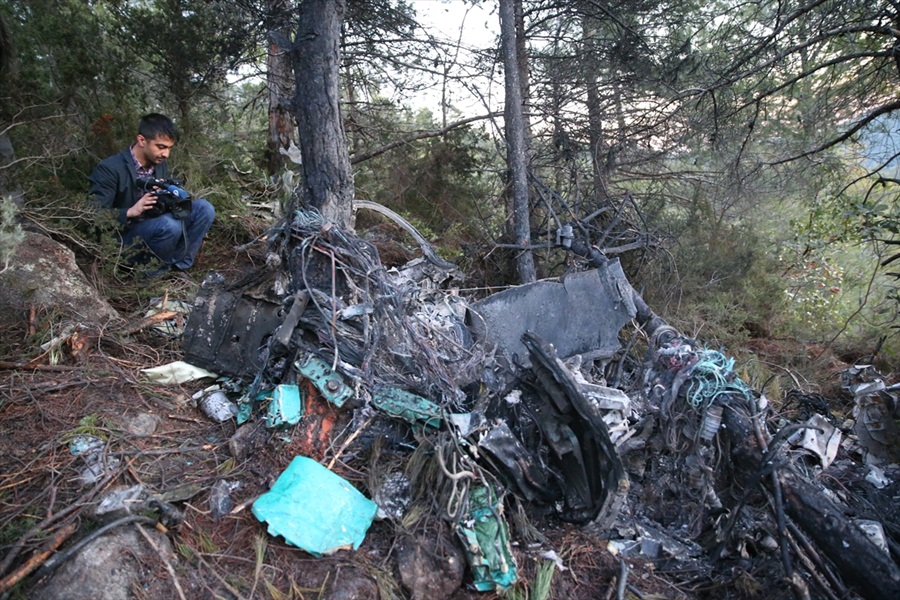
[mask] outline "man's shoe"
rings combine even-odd
[[[163,265],[162,267],[149,271],[143,274],[143,279],[154,279],[166,274],[172,271],[172,267],[169,265]]]

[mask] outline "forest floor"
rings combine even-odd
[[[165,532],[173,544],[174,557],[160,551],[158,561],[145,564],[131,587],[131,598],[165,598],[410,598],[414,595],[400,584],[397,547],[406,537],[453,537],[440,519],[424,519],[412,531],[393,521],[375,520],[359,549],[317,558],[268,533],[249,508],[253,500],[266,491],[298,452],[298,441],[291,431],[268,435],[244,460],[237,460],[228,445],[237,430],[233,420],[217,424],[205,416],[191,397],[208,384],[155,385],[142,377],[140,370],[181,359],[180,341],[149,327],[124,338],[94,330],[69,342],[53,360],[40,350],[39,315],[1,333],[0,361],[29,367],[6,366],[0,373],[0,562],[16,554],[0,574],[6,576],[59,533],[65,548],[98,527],[91,514],[99,499],[113,487],[140,485],[156,494],[180,489],[186,497],[173,502],[183,513],[182,521]],[[464,585],[453,592],[432,592],[430,600],[497,597],[573,599],[646,598],[793,598],[780,577],[778,556],[752,563],[726,562],[697,578],[689,572],[662,572],[652,561],[627,558],[627,586],[617,589],[624,561],[609,550],[606,543],[572,525],[535,516],[530,523],[541,533],[539,544],[512,538],[521,582],[508,593],[476,592]],[[122,287],[111,285],[113,306],[130,321],[142,318],[152,296],[191,301],[206,269],[216,269],[232,279],[253,266],[254,258],[231,251],[230,240],[211,240],[191,274],[172,274],[142,285],[127,279]],[[81,434],[103,439],[107,454],[118,459],[108,476],[97,484],[84,484],[85,460],[71,452],[71,442]],[[364,456],[336,456],[334,471],[364,491],[369,483]],[[769,362],[787,364],[797,361],[797,345],[762,340],[753,342]],[[219,480],[237,483],[230,496],[231,509],[220,517],[210,506],[210,491]],[[11,598],[32,598],[41,581],[33,574],[6,593]],[[554,550],[565,570],[556,568],[546,596],[541,590],[547,575],[541,553]],[[842,363],[836,359],[824,364],[821,380],[832,386]]]

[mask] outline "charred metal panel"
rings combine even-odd
[[[627,476],[617,451],[610,438],[606,424],[582,392],[579,384],[561,361],[553,347],[530,332],[524,336],[523,343],[530,353],[533,365],[532,369],[543,393],[553,398],[556,404],[567,403],[569,410],[561,411],[560,422],[568,415],[567,424],[561,424],[561,428],[571,439],[571,452],[559,456],[567,484],[578,492],[575,496],[567,489],[568,513],[560,516],[579,522],[591,521],[590,525],[598,531],[605,529],[613,522],[621,507],[629,486]],[[540,424],[547,431],[550,420],[541,420]]]
[[[547,474],[543,467],[537,459],[537,454],[528,451],[516,437],[506,423],[498,423],[491,429],[481,436],[477,443],[479,449],[484,450],[489,460],[496,470],[505,474],[527,500],[532,501],[539,499],[543,501],[552,500],[555,495],[549,484]]]
[[[617,261],[613,260],[598,269],[566,275],[560,282],[542,281],[510,289],[493,295],[474,304],[470,325],[479,340],[498,345],[499,352],[514,364],[529,366],[529,355],[522,342],[522,335],[528,330],[554,346],[559,357],[564,359],[579,353],[589,359],[612,355],[619,349],[618,334],[623,325],[635,316],[636,310],[632,297],[633,291]]]
[[[282,306],[263,300],[246,297],[241,294],[215,289],[201,289],[186,325],[183,346],[186,362],[208,369],[221,375],[253,377],[264,365],[266,360],[266,350],[268,339],[283,320],[285,311]]]

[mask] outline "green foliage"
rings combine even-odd
[[[192,132],[195,107],[205,99],[211,98],[224,84],[227,73],[234,70],[251,56],[249,50],[256,45],[258,29],[253,27],[249,16],[236,3],[220,0],[205,2],[192,2],[188,0],[150,0],[138,3],[121,0],[110,0],[109,4],[113,26],[109,31],[118,38],[121,47],[129,49],[141,59],[146,70],[142,84],[150,97],[163,110],[178,118],[183,132]]]
[[[778,325],[785,305],[776,257],[770,251],[772,242],[763,230],[762,221],[753,211],[747,211],[739,218],[731,215],[735,200],[727,198],[727,190],[717,190],[719,194],[711,195],[698,185],[682,203],[670,202],[651,208],[652,223],[663,230],[674,232],[671,263],[654,263],[656,274],[645,278],[644,283],[650,287],[645,296],[650,303],[674,322],[683,323],[686,331],[708,338],[726,339],[729,343],[739,343],[748,337],[771,334]]]
[[[134,103],[138,89],[133,74],[134,53],[113,44],[105,33],[109,25],[108,16],[101,1],[96,6],[77,0],[6,0],[0,4],[0,12],[8,25],[11,59],[0,94],[0,121],[13,122],[18,128],[17,148],[21,156],[64,155],[80,147],[85,135],[70,136],[70,131],[86,131],[96,117],[105,113],[121,113]],[[32,132],[23,123],[33,123],[39,126]]]
[[[99,415],[94,413],[87,415],[79,420],[79,425],[71,430],[66,432],[63,436],[63,443],[68,444],[74,439],[79,436],[86,435],[96,437],[102,440],[107,439],[107,430],[104,426]]]
[[[483,237],[502,222],[502,215],[497,214],[498,207],[484,201],[495,196],[490,169],[486,168],[492,161],[486,137],[476,128],[464,126],[453,129],[444,136],[419,139],[392,149],[360,164],[354,178],[358,197],[381,203],[401,213],[416,226],[434,234],[428,239],[458,249],[461,243]],[[408,110],[402,111],[400,120],[390,104],[382,103],[356,116],[356,123],[366,120],[366,130],[382,132],[378,139],[366,139],[366,146],[377,147],[379,143],[441,129],[428,111],[415,114]]]
[[[896,285],[894,280],[879,273],[879,262],[883,262],[890,246],[888,241],[896,238],[891,228],[896,226],[898,212],[892,200],[897,192],[883,180],[867,178],[861,168],[851,169],[855,158],[846,154],[843,167],[824,172],[819,194],[798,206],[797,217],[789,219],[791,236],[784,241],[779,250],[780,270],[785,280],[784,292],[789,301],[785,315],[784,332],[801,338],[831,341],[840,336],[842,345],[860,349],[860,355],[873,351],[879,339],[886,338],[882,351],[896,353],[897,336],[892,334],[892,327],[897,321]],[[856,174],[860,183],[852,186],[841,184],[849,174]],[[874,181],[867,191],[862,184],[868,180]]]
[[[33,527],[39,523],[39,519],[31,516],[24,516],[10,520],[5,527],[0,528],[0,546],[7,547],[18,541],[26,533]]]
[[[183,557],[190,562],[192,562],[195,560],[196,554],[192,546],[185,542],[180,540],[175,542],[175,547],[177,552]]]
[[[539,563],[536,569],[533,581],[529,582],[521,581],[513,587],[506,591],[502,596],[508,600],[547,600],[552,597],[552,583],[555,572],[555,563],[551,561],[545,560]]]

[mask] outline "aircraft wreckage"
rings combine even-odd
[[[252,507],[273,533],[317,556],[359,544],[375,514],[398,519],[412,496],[426,496],[454,528],[467,555],[472,585],[478,590],[506,589],[518,578],[503,506],[512,500],[533,514],[580,524],[622,554],[657,561],[660,567],[689,564],[701,575],[708,564],[734,553],[777,555],[783,580],[796,596],[900,598],[896,545],[878,545],[842,502],[794,455],[792,439],[819,426],[795,423],[775,430],[767,398],[749,387],[734,373],[732,360],[679,333],[654,314],[628,282],[617,261],[571,239],[564,245],[583,258],[582,269],[559,279],[518,286],[471,303],[453,291],[457,271],[431,253],[400,268],[385,269],[374,246],[351,234],[323,224],[317,214],[299,211],[271,234],[266,267],[232,284],[213,274],[204,281],[185,329],[185,361],[224,376],[239,432],[263,420],[271,428],[293,427],[307,437],[305,452]],[[348,422],[341,452],[364,451],[376,438],[407,455],[417,453],[431,466],[392,475],[367,498],[318,463],[331,441],[322,420],[336,415]],[[628,364],[619,332],[633,321],[649,347],[642,364]],[[874,400],[887,411],[896,409],[896,399],[881,387]],[[329,533],[328,519],[339,519],[339,536]],[[338,506],[325,515],[309,504]]]

